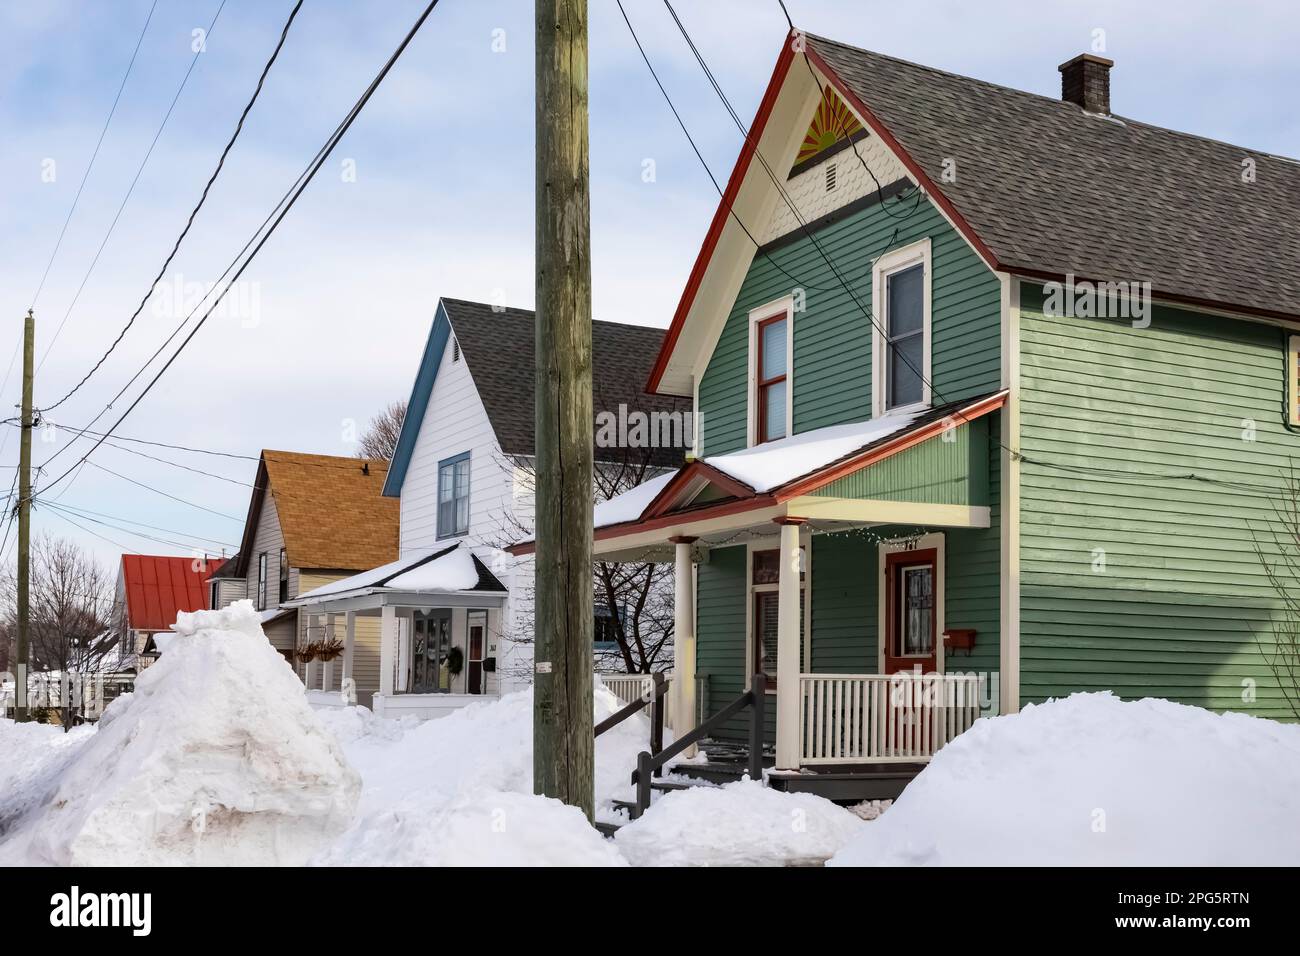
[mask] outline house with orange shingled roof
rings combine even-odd
[[[345,616],[302,612],[285,604],[304,593],[398,558],[398,502],[381,495],[389,465],[383,461],[264,449],[260,457],[239,553],[211,578],[209,597],[217,608],[247,597],[261,614],[265,633],[275,648],[293,665],[314,697],[324,704],[353,700],[368,707],[379,684],[379,624],[377,620],[356,621],[350,658],[342,662]]]

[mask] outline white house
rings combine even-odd
[[[376,714],[437,717],[478,699],[519,689],[531,682],[533,558],[515,558],[503,548],[531,535],[534,440],[534,315],[530,311],[446,298],[440,300],[409,399],[407,413],[382,494],[401,499],[398,561],[302,594],[288,604],[308,613],[379,617],[382,621],[380,689],[372,701]],[[679,465],[691,435],[686,401],[645,395],[643,387],[663,339],[663,330],[593,321],[593,396],[597,421],[614,422],[615,443],[597,441],[597,462],[628,461],[625,432],[616,423],[652,417],[659,430],[640,454],[647,468],[658,469]],[[599,606],[592,611],[598,620],[611,612]]]

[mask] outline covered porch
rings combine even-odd
[[[304,683],[310,703],[319,707],[342,707],[357,703],[357,684],[354,667],[358,619],[379,622],[380,646],[378,678],[371,705],[377,716],[431,719],[444,716],[471,703],[498,696],[502,687],[498,665],[503,643],[501,616],[508,590],[468,548],[456,545],[410,557],[309,591],[284,606],[301,608],[306,618],[307,647],[318,650],[307,664]],[[336,663],[342,670],[339,690],[333,690]]]
[[[996,393],[961,405],[810,432],[725,455],[702,458],[596,507],[594,553],[603,561],[674,561],[676,569],[673,731],[679,739],[694,728],[697,712],[707,721],[752,687],[764,689],[764,740],[774,768],[768,782],[791,789],[815,789],[847,800],[878,794],[861,780],[912,773],[980,716],[998,711],[1000,659],[1000,561],[997,516],[997,444],[989,434],[1006,394]],[[711,729],[706,746],[746,747],[748,735],[743,717]]]

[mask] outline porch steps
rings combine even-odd
[[[866,800],[896,800],[905,788],[924,769],[925,763],[911,764],[890,764],[811,772],[797,772],[777,771],[767,775],[767,785],[774,790],[792,793],[812,793],[837,803],[854,803]]]

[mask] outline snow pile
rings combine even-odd
[[[527,690],[492,701],[473,704],[444,717],[412,726],[375,718],[362,708],[349,708],[325,717],[331,726],[341,729],[348,760],[361,772],[364,784],[357,821],[338,842],[314,861],[323,865],[616,865],[622,859],[576,809],[533,795],[532,691]],[[639,713],[596,740],[596,807],[607,807],[613,798],[631,796],[630,775],[640,751],[648,748],[649,721]],[[616,696],[603,686],[595,689],[595,722],[599,722],[623,706]]]
[[[169,649],[137,679],[134,693],[113,701],[94,732],[57,775],[42,804],[0,849],[0,861],[73,865],[240,865],[299,864],[346,828],[358,799],[361,781],[305,700],[301,683],[263,634],[251,602],[242,601],[222,610],[180,614]]]
[[[65,733],[61,727],[33,722],[20,724],[0,717],[0,840],[19,826],[24,816],[38,806],[43,796],[52,789],[60,774],[94,732],[90,725],[77,726]]]
[[[812,794],[784,793],[764,787],[760,782],[746,780],[720,787],[669,792],[655,800],[645,815],[617,831],[614,842],[633,866],[776,866],[821,864],[831,857],[868,825],[851,812]]]
[[[1300,727],[1237,714],[1222,714],[1153,698],[1126,703],[1108,693],[1093,693],[1026,707],[1020,714],[983,720],[940,751],[893,806],[832,860],[830,865],[1072,865],[1229,866],[1300,864]]]

